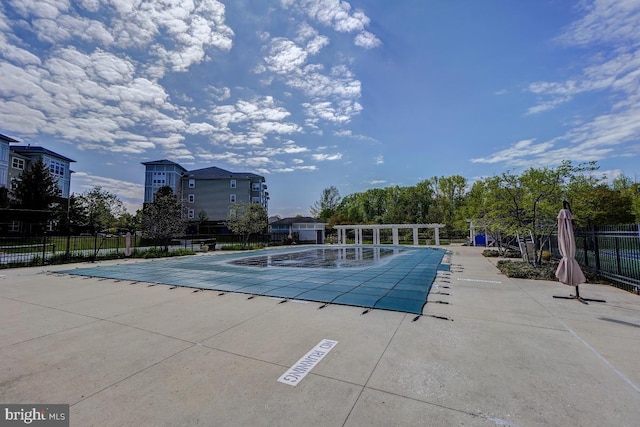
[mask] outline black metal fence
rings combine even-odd
[[[597,226],[576,230],[576,259],[583,269],[605,279],[618,287],[633,292],[640,293],[640,223],[636,224],[607,226]],[[557,238],[551,244],[554,256],[561,256],[557,248]]]
[[[29,265],[34,266],[48,264],[58,264],[70,259],[79,260],[94,260],[99,257],[104,258],[113,258],[124,257],[127,246],[125,236],[97,234],[96,235],[68,236],[51,235],[20,237],[0,237],[0,267],[8,267]],[[132,236],[129,247],[133,251],[139,250],[142,240],[137,236]]]
[[[21,237],[0,237],[0,268],[27,266],[39,266],[47,264],[58,264],[73,261],[93,261],[97,259],[116,258],[122,258],[126,256],[127,244],[126,235],[111,235],[98,233],[94,235],[68,236],[52,235]],[[200,235],[198,236],[188,236],[178,239],[174,239],[168,247],[169,251],[182,249],[194,251],[213,250],[213,241],[216,249],[245,244],[245,237],[238,235],[220,235],[210,236]],[[131,235],[129,247],[134,256],[150,249],[159,247],[154,242],[143,239],[139,236]],[[268,244],[271,239],[271,235],[264,235],[252,234],[246,243],[253,245],[260,244]]]

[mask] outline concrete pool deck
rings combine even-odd
[[[556,282],[510,279],[500,274],[491,260],[481,256],[482,248],[451,246],[451,273],[438,277],[422,316],[375,309],[362,316],[362,308],[332,305],[319,310],[321,303],[285,302],[273,298],[188,289],[51,274],[68,266],[0,270],[0,403],[70,403],[72,426],[173,426],[194,425],[217,426],[359,426],[422,425],[445,426],[636,426],[640,417],[640,296],[605,285],[581,285],[581,295],[608,301],[583,305],[577,301],[554,299],[552,295],[568,295],[573,289]],[[277,380],[324,339],[338,341],[295,387]]]

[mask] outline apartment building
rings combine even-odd
[[[10,143],[17,143],[18,141],[2,134],[0,134],[0,187],[9,188],[9,171]]]
[[[70,165],[75,161],[69,158],[42,147],[27,145],[14,145],[20,142],[0,133],[0,187],[4,187],[10,199],[11,197],[10,191],[16,189],[20,181],[22,172],[28,168],[31,163],[41,159],[48,168],[52,176],[56,179],[57,185],[60,190],[60,199],[55,203],[66,203],[70,196],[71,172]],[[22,219],[5,215],[0,225],[0,230],[12,233],[20,232],[22,227]],[[57,221],[50,221],[47,227],[48,232],[54,230],[57,225]]]
[[[72,172],[70,168],[71,163],[76,161],[47,149],[43,147],[27,145],[28,146],[10,146],[8,174],[8,183],[12,190],[17,184],[23,171],[28,167],[30,163],[41,159],[48,168],[51,174],[57,181],[58,188],[60,189],[60,196],[64,199],[68,199],[70,195],[71,176]]]
[[[153,201],[153,196],[158,189],[163,186],[170,186],[185,206],[185,214],[188,220],[197,221],[201,211],[205,211],[207,218],[207,224],[220,226],[226,220],[229,213],[229,206],[234,203],[260,203],[268,212],[268,203],[269,197],[264,177],[256,174],[245,172],[232,172],[216,167],[211,167],[189,171],[177,163],[165,159],[156,161],[142,163],[145,167],[145,187],[144,202],[149,203]]]

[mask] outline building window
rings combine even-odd
[[[237,183],[235,179],[231,179],[230,182],[230,188],[235,189],[237,185]]]
[[[188,202],[190,203],[194,203],[195,201],[195,194],[188,194]]]
[[[25,163],[24,159],[21,159],[14,157],[12,161],[12,167],[16,169],[23,170],[24,170],[25,164]]]
[[[12,221],[9,225],[8,231],[13,232],[19,232],[20,230],[20,222],[18,221]]]
[[[261,184],[259,183],[254,182],[253,184],[252,182],[252,191],[260,191],[261,189]]]
[[[195,211],[193,209],[189,209],[188,212],[188,218],[190,219],[194,219],[195,217]]]
[[[236,195],[234,194],[230,194],[230,201],[231,203],[235,203],[236,201]]]
[[[50,173],[56,176],[59,176],[64,177],[65,173],[65,166],[63,163],[53,160],[51,160],[49,165]]]
[[[261,201],[260,197],[252,197],[252,202],[255,203],[260,203]]]
[[[188,187],[191,188],[195,188],[195,179],[191,179],[191,177],[188,182]]]

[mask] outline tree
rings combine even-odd
[[[183,209],[179,202],[177,197],[169,186],[165,186],[158,189],[154,196],[154,201],[144,206],[143,211],[142,226],[143,236],[154,240],[158,245],[163,246],[165,251],[168,251],[168,246],[173,238],[180,236],[184,233],[185,227],[185,223],[183,219]]]
[[[201,210],[198,212],[197,219],[197,233],[200,234],[202,225],[209,220],[208,216],[205,210]]]
[[[117,220],[115,225],[118,229],[122,230],[126,230],[133,233],[136,230],[140,229],[141,216],[141,212],[142,211],[138,210],[135,215],[133,215],[127,212],[123,213]]]
[[[36,225],[39,231],[43,231],[46,222],[54,218],[53,204],[58,201],[61,193],[56,180],[51,174],[48,168],[40,157],[21,173],[16,189],[11,193],[15,200],[16,209],[20,212],[17,218],[24,222]]]
[[[313,217],[325,222],[332,216],[334,215],[339,204],[340,204],[341,198],[339,191],[334,185],[323,190],[320,200],[316,201],[313,206],[310,207],[310,211]]]
[[[93,188],[93,189],[83,193],[77,197],[77,204],[81,214],[80,222],[78,225],[86,227],[93,233],[115,227],[119,217],[126,213],[124,205],[115,194],[102,189],[99,185]]]
[[[554,169],[550,168],[529,168],[518,176],[508,172],[485,180],[485,187],[486,194],[484,198],[485,221],[511,237],[515,235],[533,240],[534,266],[540,262],[542,254],[541,250],[556,229],[557,223],[557,215],[562,206],[562,202],[566,195],[567,183],[572,181],[578,175],[595,169],[594,164],[590,163],[573,166],[570,161],[566,161]]]
[[[631,221],[640,222],[640,182],[632,180],[632,179],[623,175],[613,180],[613,188],[620,191],[623,196],[629,199],[630,206],[629,207],[630,213],[635,218]]]
[[[233,232],[244,236],[244,244],[246,245],[251,234],[263,232],[267,226],[268,220],[267,213],[262,205],[257,203],[235,203],[230,206],[230,211],[225,225]]]

